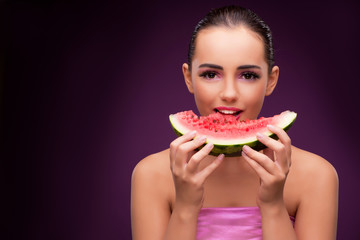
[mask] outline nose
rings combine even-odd
[[[221,99],[226,102],[232,103],[238,100],[238,93],[236,87],[236,81],[233,80],[235,79],[226,79],[223,83],[222,89],[220,95]]]

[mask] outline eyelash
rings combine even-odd
[[[245,72],[241,73],[240,77],[246,80],[250,81],[254,81],[260,78],[260,77],[257,73],[249,71],[247,72]],[[206,79],[213,79],[219,75],[216,71],[205,71],[201,73],[200,72],[199,76]],[[210,77],[210,74],[214,75],[212,76],[214,77]]]
[[[253,72],[243,72],[241,75],[241,77],[244,77],[246,81],[247,80],[251,80],[253,81],[259,79],[260,77],[257,73]],[[249,78],[247,78],[243,76],[251,77]]]
[[[206,79],[214,79],[217,75],[218,77],[218,73],[214,71],[205,71],[201,73],[200,74],[199,76]],[[209,77],[210,74],[214,74],[214,77]]]

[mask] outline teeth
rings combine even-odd
[[[228,110],[218,110],[220,113],[225,114],[234,114],[238,111]]]

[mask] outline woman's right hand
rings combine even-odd
[[[206,141],[206,137],[201,136],[194,139],[196,132],[194,131],[186,134],[174,140],[170,145],[170,165],[175,186],[176,196],[174,209],[183,210],[198,211],[202,208],[204,193],[204,183],[206,179],[221,163],[225,155],[222,154],[215,158],[213,162],[212,162],[202,169],[199,169],[200,162],[209,154],[213,147],[213,143],[208,143],[200,150],[196,152],[195,149],[202,146]]]

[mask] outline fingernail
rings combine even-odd
[[[218,157],[219,160],[223,160],[225,156],[224,154],[220,154]]]
[[[261,133],[257,133],[256,135],[258,139],[264,139],[265,136]]]
[[[191,131],[189,134],[189,136],[195,136],[196,135],[196,131],[194,130],[195,131]]]
[[[274,129],[274,126],[269,124],[268,126],[267,124],[267,128],[271,130],[272,129]]]
[[[247,157],[247,155],[244,150],[244,147],[243,150],[241,153],[241,155],[245,157],[246,155]]]
[[[244,145],[242,149],[243,151],[242,152],[244,153],[249,152],[250,148],[249,146],[245,145]]]
[[[198,139],[199,142],[205,142],[206,140],[206,136],[200,136]]]
[[[206,147],[210,149],[214,148],[213,147],[213,143],[209,142],[210,143],[207,143]]]

